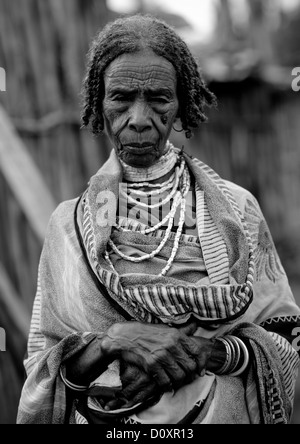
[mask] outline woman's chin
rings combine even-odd
[[[148,168],[152,166],[155,162],[156,161],[156,157],[152,154],[137,155],[131,154],[127,154],[123,156],[122,155],[122,160],[128,165],[132,167],[139,168]]]

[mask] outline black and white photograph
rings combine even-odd
[[[136,441],[173,438],[197,440],[201,438],[199,424],[300,424],[300,144],[300,0],[47,0],[0,0],[0,424],[95,424],[104,426],[100,438]]]

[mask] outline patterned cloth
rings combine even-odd
[[[148,273],[144,275],[133,273],[125,288],[118,276],[105,262],[101,257],[102,248],[111,236],[116,220],[113,216],[105,230],[99,224],[99,202],[110,192],[112,201],[119,201],[118,188],[114,180],[107,186],[101,174],[94,176],[84,199],[83,233],[85,248],[99,278],[118,300],[122,299],[126,304],[130,303],[136,315],[142,321],[153,322],[155,318],[167,323],[186,322],[192,314],[204,321],[215,322],[238,317],[246,310],[253,297],[254,261],[252,243],[242,214],[231,191],[215,172],[198,160],[191,161],[186,155],[186,160],[196,180],[196,193],[198,232],[206,267],[210,280],[210,285],[193,286],[170,278],[150,277]],[[124,233],[122,239],[125,245],[149,243],[149,237],[136,232]],[[113,171],[113,165],[109,165],[109,171]],[[149,263],[150,269],[153,263]]]
[[[134,319],[141,322],[161,322],[176,323],[184,321],[191,316],[197,317],[199,324],[197,334],[204,337],[215,337],[231,332],[244,339],[251,351],[252,365],[243,379],[224,376],[207,375],[190,387],[184,387],[171,396],[164,396],[153,406],[147,407],[137,415],[126,415],[115,420],[126,422],[190,423],[287,423],[291,415],[299,357],[292,345],[293,332],[300,324],[300,311],[296,304],[266,223],[256,200],[249,192],[231,183],[222,180],[208,167],[198,160],[185,156],[198,191],[197,206],[197,219],[201,252],[199,259],[204,262],[203,272],[210,281],[204,285],[192,285],[181,279],[180,273],[158,278],[155,274],[118,276],[104,258],[107,242],[112,233],[112,226],[116,221],[117,209],[113,196],[117,196],[119,184],[122,179],[122,170],[114,151],[109,160],[91,180],[84,199],[65,202],[58,207],[50,221],[39,267],[39,280],[28,343],[28,357],[25,362],[27,377],[21,396],[17,423],[66,423],[83,423],[88,421],[77,407],[76,396],[67,390],[59,374],[66,361],[89,344],[98,332],[105,332],[113,323]],[[118,362],[116,360],[101,377],[101,382],[116,386],[120,383]],[[107,204],[105,210],[111,223],[101,227],[101,204],[103,198]],[[182,254],[191,237],[182,237]],[[141,235],[137,229],[132,240],[136,246]],[[162,312],[161,298],[171,306]],[[170,413],[169,417],[158,415],[167,409]],[[218,246],[216,256],[209,251]],[[215,240],[210,247],[210,235]]]

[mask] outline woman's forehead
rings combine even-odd
[[[154,86],[159,86],[176,87],[176,73],[172,64],[167,60],[151,51],[145,51],[131,54],[124,54],[120,56],[111,63],[106,70],[104,78],[105,80],[106,86],[116,86],[118,83],[130,85],[145,83]]]

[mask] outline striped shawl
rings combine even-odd
[[[287,423],[291,415],[299,358],[292,345],[292,335],[300,322],[300,311],[295,302],[285,273],[279,259],[266,222],[254,197],[244,189],[221,179],[208,167],[198,160],[186,156],[186,161],[196,183],[198,228],[201,227],[201,248],[205,265],[210,281],[209,285],[192,285],[175,277],[139,276],[127,276],[123,279],[116,275],[104,258],[107,242],[112,233],[112,223],[101,227],[97,222],[100,205],[99,195],[116,196],[123,172],[113,150],[109,160],[92,179],[83,198],[62,203],[51,217],[40,261],[37,293],[34,304],[25,366],[27,374],[20,401],[17,423],[55,423],[80,422],[74,396],[67,391],[60,376],[60,370],[68,359],[86,346],[100,332],[104,332],[115,323],[131,319],[141,322],[162,322],[173,323],[184,322],[193,314],[199,321],[198,334],[209,338],[234,331],[246,341],[252,352],[253,365],[244,379],[207,375],[210,384],[206,391],[202,380],[198,399],[192,399],[190,390],[175,394],[173,399],[162,399],[169,407],[179,399],[187,399],[180,419],[199,408],[190,421],[197,423]],[[211,255],[210,236],[215,233],[220,254]],[[116,218],[116,207],[112,199],[108,199],[108,216]],[[157,422],[171,420],[155,416],[155,412],[145,411],[146,422],[151,422],[151,413]],[[117,363],[110,370],[114,375],[118,370]],[[136,227],[136,240],[140,236],[137,223]],[[203,220],[209,220],[209,231]],[[209,214],[209,218],[202,218],[201,214]],[[130,422],[138,418],[126,418]],[[180,422],[176,416],[173,422]]]

